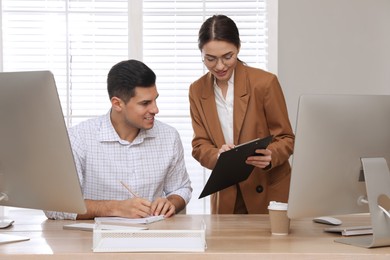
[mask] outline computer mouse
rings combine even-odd
[[[313,219],[314,222],[324,224],[331,225],[335,225],[335,226],[343,224],[341,223],[343,222],[339,219],[333,217],[327,216],[320,216],[322,217],[317,217]]]
[[[7,219],[0,219],[0,229],[2,229],[10,227],[14,222],[13,220]]]

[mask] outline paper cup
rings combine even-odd
[[[290,220],[287,215],[287,208],[288,204],[279,202],[271,201],[268,207],[271,226],[271,233],[274,235],[285,235],[289,234],[290,224]]]

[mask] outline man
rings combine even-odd
[[[141,62],[136,60],[127,60],[114,65],[108,74],[107,87],[112,109],[107,114],[84,122],[69,129],[69,134],[87,210],[83,215],[70,213],[46,211],[46,216],[51,219],[91,219],[95,217],[114,216],[132,218],[140,218],[152,215],[162,215],[169,217],[184,209],[191,197],[192,189],[190,180],[185,166],[183,147],[178,133],[174,128],[156,120],[155,115],[159,112],[156,101],[159,95],[156,88],[156,75],[151,69]]]

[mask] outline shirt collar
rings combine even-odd
[[[118,142],[123,145],[136,144],[142,143],[146,138],[151,138],[156,137],[157,133],[155,129],[156,126],[149,130],[141,129],[139,133],[132,143],[129,142],[120,138],[113,125],[112,124],[110,116],[111,112],[111,110],[109,110],[103,118],[98,138],[100,142]],[[157,121],[155,121],[156,125]]]

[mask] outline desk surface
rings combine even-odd
[[[10,217],[16,221],[11,228],[0,230],[0,233],[27,236],[31,240],[0,245],[0,259],[73,259],[77,257],[81,259],[157,259],[161,260],[170,259],[229,259],[263,259],[267,258],[278,259],[331,259],[390,259],[390,247],[369,249],[346,245],[334,242],[340,235],[323,232],[323,228],[329,227],[323,224],[314,223],[309,219],[291,220],[291,233],[286,236],[279,236],[271,235],[268,215],[179,215],[150,225],[150,229],[169,228],[178,229],[198,225],[203,219],[206,224],[206,236],[207,248],[205,252],[168,252],[160,253],[156,252],[124,253],[92,253],[92,231],[64,230],[62,225],[86,221],[48,220],[40,211],[18,214],[16,210]],[[344,221],[343,225],[348,226],[369,225],[369,219],[367,215],[356,215],[352,216],[339,217]]]

